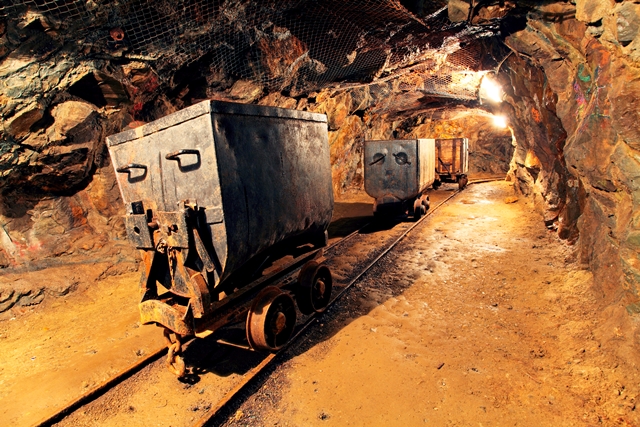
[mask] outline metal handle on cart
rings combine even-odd
[[[403,152],[399,152],[401,153],[394,153],[393,156],[395,157],[397,165],[411,165],[411,163],[408,158],[407,154]]]
[[[384,154],[378,153],[374,155],[373,160],[369,165],[371,166],[377,163],[382,162],[383,162],[386,156],[386,154]]]
[[[195,149],[182,149],[177,151],[169,153],[164,157],[168,160],[174,160],[178,161],[179,160],[179,156],[182,155],[193,154],[198,156],[200,155],[199,150]]]
[[[135,163],[131,163],[129,164],[118,168],[115,170],[119,173],[129,173],[131,169],[142,169],[147,170],[147,166],[145,165]]]

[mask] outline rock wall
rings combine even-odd
[[[363,187],[362,153],[364,140],[412,137],[470,137],[472,172],[505,173],[512,149],[510,133],[498,132],[489,125],[486,110],[465,110],[463,102],[424,96],[424,79],[415,71],[377,84],[313,93],[271,92],[259,83],[240,79],[212,66],[208,57],[176,68],[169,79],[160,77],[148,62],[111,56],[63,36],[58,24],[37,13],[28,13],[18,25],[0,23],[0,194],[0,268],[35,269],[63,262],[69,256],[89,259],[112,256],[136,257],[125,243],[121,217],[123,210],[104,141],[107,135],[156,119],[204,99],[215,99],[284,107],[326,113],[328,117],[334,191],[337,197],[349,189]],[[283,56],[283,48],[296,57],[301,48],[287,31],[272,39],[282,42],[260,45],[264,66],[275,73],[293,60]]]
[[[153,84],[153,74],[138,64],[124,66],[121,74],[113,76],[81,64],[86,73],[75,83],[58,87],[60,103],[54,98],[48,106],[42,99],[39,116],[51,118],[34,120],[18,126],[19,118],[29,114],[22,110],[6,123],[2,163],[4,178],[0,185],[3,196],[0,206],[1,234],[0,264],[4,267],[41,267],[57,263],[59,257],[68,255],[92,257],[123,251],[124,233],[120,217],[123,213],[115,179],[104,144],[105,136],[138,123],[135,119],[143,117],[150,121],[186,106],[180,99],[170,100],[164,96],[151,97],[146,103],[139,100]],[[215,93],[214,98],[312,111],[327,114],[334,192],[338,199],[344,191],[363,188],[362,150],[365,139],[469,137],[470,143],[470,171],[502,175],[507,172],[513,148],[510,131],[492,126],[490,114],[483,110],[458,107],[452,110],[422,108],[419,103],[400,112],[395,108],[406,94],[394,88],[394,83],[339,91],[326,90],[295,99],[276,92],[263,96],[262,88],[253,83],[239,80],[226,90]],[[120,98],[112,105],[99,106],[69,94],[78,81],[89,81],[83,96],[95,98],[104,93],[100,85],[91,86],[95,75],[100,75],[102,80],[117,82],[118,77],[128,76],[130,98]]]
[[[505,42],[515,51],[506,64],[509,70],[503,77],[509,84],[510,117],[517,125],[516,138],[518,142],[512,173],[518,189],[526,194],[534,193],[540,196],[548,225],[558,228],[561,237],[576,240],[579,260],[592,268],[605,303],[625,298],[630,312],[639,312],[637,287],[640,282],[640,262],[638,252],[640,248],[639,183],[640,114],[636,104],[640,91],[639,46],[638,27],[640,20],[640,6],[632,1],[616,2],[605,0],[577,0],[575,6],[560,3],[541,7],[538,15],[544,19],[529,19],[526,28],[509,36]]]

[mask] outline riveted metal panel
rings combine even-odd
[[[143,249],[152,249],[154,246],[151,234],[147,222],[146,215],[142,214],[125,215],[125,227],[129,240],[136,248]]]
[[[241,106],[236,106],[233,114],[217,113],[213,115],[213,124],[220,176],[224,214],[227,225],[230,270],[235,270],[255,255],[283,240],[307,233],[315,235],[323,233],[331,219],[333,208],[333,197],[327,128],[324,117],[316,114],[285,114],[288,110],[266,108],[263,116],[252,114],[243,115]],[[254,113],[257,106],[246,106],[249,112]],[[274,110],[278,110],[281,114],[274,114]]]

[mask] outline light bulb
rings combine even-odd
[[[490,101],[496,103],[502,102],[502,98],[503,94],[501,86],[494,80],[487,75],[485,75],[481,82],[480,90],[479,94],[481,99],[485,99]]]
[[[507,122],[506,117],[502,116],[494,115],[493,118],[493,124],[497,127],[502,128],[506,128],[507,126]]]

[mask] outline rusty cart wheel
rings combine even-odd
[[[426,214],[426,211],[429,210],[430,206],[430,199],[428,195],[424,195],[421,199],[422,206],[424,207],[424,211],[423,214]]]
[[[424,213],[426,213],[426,210],[422,204],[421,198],[417,198],[414,203],[413,208],[413,215],[415,220],[419,220]]]
[[[321,312],[325,310],[330,300],[332,289],[332,276],[329,268],[323,265],[319,265],[316,261],[308,261],[302,268],[298,276],[298,284],[296,292],[296,300],[299,310],[306,315],[316,312]]]
[[[459,190],[461,190],[465,188],[468,182],[468,179],[466,175],[461,175],[458,179],[458,184]]]
[[[294,329],[296,321],[296,313],[293,299],[287,294],[283,292],[277,287],[271,286],[262,290],[256,297],[247,316],[246,327],[246,333],[248,341],[252,348],[258,350],[262,350],[275,351],[281,348],[289,339]]]

